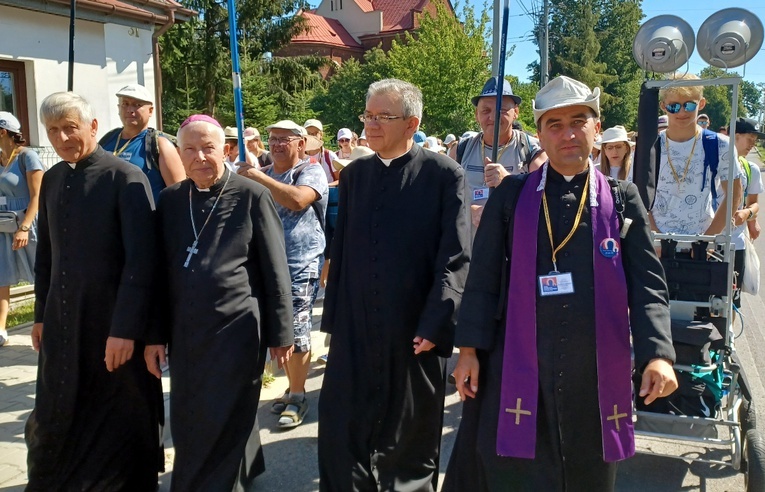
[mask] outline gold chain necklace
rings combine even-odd
[[[665,138],[667,157],[668,163],[672,172],[674,178],[678,186],[685,181],[693,155],[694,155],[695,147],[698,140],[698,133],[694,133],[694,139],[692,147],[689,155],[686,161],[684,172],[682,178],[680,178],[671,160],[670,154],[669,139],[665,132]]]

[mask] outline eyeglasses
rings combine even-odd
[[[617,150],[623,150],[629,145],[626,143],[619,143],[615,144],[608,144],[604,146],[604,149],[608,152],[614,151]]]
[[[345,143],[350,142],[350,139],[346,138],[341,138],[343,139],[338,139],[338,143]]]
[[[680,112],[682,106],[686,112],[691,112],[695,111],[698,106],[698,102],[694,101],[688,101],[684,103],[677,103],[665,104],[665,108],[668,113],[675,114]]]
[[[398,116],[383,114],[376,115],[364,114],[359,115],[359,120],[364,123],[370,122],[374,121],[382,124],[386,124],[393,120],[400,119],[404,116]]]
[[[270,146],[283,145],[287,145],[293,141],[302,139],[302,137],[282,137],[278,138],[270,137],[267,141]]]

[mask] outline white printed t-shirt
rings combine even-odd
[[[702,183],[704,171],[704,148],[700,131],[696,137],[685,142],[669,141],[669,149],[672,163],[681,183],[675,179],[667,157],[666,130],[659,134],[661,145],[661,154],[659,176],[654,205],[651,211],[658,230],[662,233],[692,234],[704,234],[712,222],[715,214],[710,184],[712,171],[707,169],[706,181]],[[717,134],[719,164],[714,185],[717,190],[718,204],[722,203],[726,190],[720,185],[727,180],[730,161],[729,154],[730,148],[728,136]],[[734,179],[741,177],[742,172],[737,162]],[[685,168],[692,148],[693,152],[686,175]]]

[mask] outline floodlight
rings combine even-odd
[[[685,20],[673,15],[661,15],[648,20],[640,27],[633,44],[633,56],[640,67],[647,71],[662,73],[668,73],[673,72],[682,66],[687,62],[694,50],[695,40],[693,29]]]
[[[706,20],[699,29],[697,39],[697,47],[699,54],[707,63],[716,67],[728,69],[742,65],[755,56],[763,44],[763,24],[757,16],[747,10],[739,8],[728,8],[715,13]]]

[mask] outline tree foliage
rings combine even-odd
[[[329,81],[327,90],[316,97],[313,106],[320,114],[323,122],[328,123],[334,128],[344,127],[357,127],[356,118],[365,108],[365,93],[370,83],[386,77],[394,77],[411,82],[422,90],[424,106],[421,128],[429,134],[443,135],[450,132],[456,133],[475,126],[474,113],[470,98],[480,92],[482,85],[489,76],[488,66],[490,62],[485,34],[490,19],[485,12],[478,17],[470,6],[463,7],[461,22],[440,3],[436,3],[438,13],[434,16],[423,14],[416,36],[407,35],[403,41],[394,43],[387,53],[375,48],[365,55],[364,62],[347,61]]]
[[[232,101],[230,38],[227,4],[226,0],[181,0],[183,6],[197,11],[200,15],[184,24],[175,26],[160,39],[163,80],[163,115],[168,131],[174,131],[185,117],[193,113],[202,112],[212,115],[233,113],[233,103],[222,106],[222,101]],[[261,70],[258,66],[265,53],[277,49],[285,44],[304,27],[301,17],[289,15],[307,4],[302,0],[237,0],[238,41],[243,75],[245,66],[257,73]],[[264,85],[263,81],[253,81],[255,89]]]

